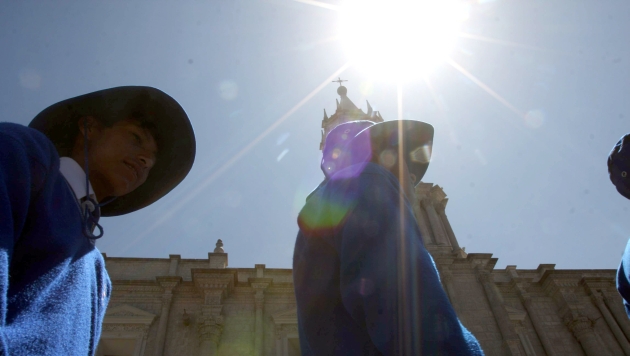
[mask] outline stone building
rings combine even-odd
[[[183,259],[178,255],[171,255],[167,258],[104,258],[113,284],[113,293],[104,323],[98,356],[149,355],[240,355],[291,356],[300,354],[291,269],[267,269],[263,263],[252,267],[232,268],[228,266],[228,256],[220,239],[213,253],[209,253],[207,259]],[[415,215],[422,232],[425,245],[435,259],[444,288],[462,322],[478,339],[487,355],[586,355],[591,356],[630,355],[630,325],[614,283],[615,270],[556,270],[553,264],[541,264],[537,269],[527,270],[509,266],[502,270],[494,269],[497,259],[489,253],[467,253],[460,247],[445,212],[448,200],[442,188],[430,183],[420,183],[416,189],[417,199],[414,203]],[[367,115],[358,109],[347,96],[347,88],[340,86],[338,92],[341,98],[334,116],[325,115],[322,123],[323,135],[342,122],[359,119],[382,120],[369,106]]]

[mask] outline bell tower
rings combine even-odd
[[[329,132],[337,126],[346,122],[360,120],[366,120],[376,123],[384,121],[379,112],[373,110],[369,103],[366,100],[367,106],[367,114],[357,107],[347,96],[347,88],[341,84],[346,81],[348,81],[339,79],[332,82],[339,83],[339,87],[337,88],[337,92],[341,99],[336,99],[336,111],[329,118],[324,108],[324,117],[321,126],[321,135],[320,150],[324,148],[325,139]]]

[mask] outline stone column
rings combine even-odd
[[[222,303],[222,290],[206,290],[204,293],[206,302],[204,306],[202,306],[202,320],[199,325],[200,343],[200,356],[214,356],[218,355],[218,347],[223,328]]]
[[[444,266],[441,268],[442,274],[442,281],[452,306],[458,314],[460,311],[460,307],[456,301],[455,292],[452,280],[452,274],[448,267]]]
[[[515,329],[515,331],[520,339],[524,350],[525,350],[525,354],[528,356],[536,356],[535,350],[534,349],[530,341],[522,324],[518,324],[520,325]]]
[[[229,296],[237,282],[237,278],[236,271],[232,269],[218,268],[209,268],[205,269],[191,269],[192,279],[196,287],[204,296],[204,301],[201,316],[198,320],[198,327],[200,346],[199,351],[201,356],[216,356],[217,354],[224,321],[222,313],[223,303],[223,299]]]
[[[538,283],[542,286],[548,295],[553,298],[557,305],[559,314],[567,327],[573,334],[582,347],[586,355],[591,356],[606,356],[610,355],[610,350],[601,342],[599,337],[592,328],[592,323],[590,319],[584,315],[584,307],[580,299],[576,295],[577,287],[581,284],[586,284],[584,278],[579,282],[575,280],[568,280],[563,276],[549,270],[550,266],[540,265],[538,269],[541,277]]]
[[[516,333],[508,314],[504,307],[502,298],[496,288],[489,273],[477,267],[476,270],[479,281],[481,282],[502,336],[504,341],[504,348],[507,355],[517,356],[518,355],[524,355],[519,337]]]
[[[511,278],[518,296],[524,306],[527,313],[533,325],[535,331],[545,351],[548,356],[556,356],[556,352],[554,350],[553,345],[548,336],[543,323],[539,316],[536,312],[532,304],[532,299],[530,295],[527,291],[526,284],[519,276],[515,266],[506,266],[506,272]]]
[[[422,206],[427,213],[433,234],[437,245],[447,245],[447,241],[446,234],[443,227],[440,219],[436,211],[430,198],[424,198],[421,202]]]
[[[630,339],[630,321],[621,300],[620,301],[616,291],[614,296],[609,295],[605,292],[602,292],[604,302],[609,309],[612,313],[618,324],[623,331],[626,337]]]
[[[591,290],[591,297],[594,303],[598,308],[620,345],[626,355],[630,355],[630,344],[626,338],[624,334],[607,307],[604,302],[603,298],[600,293],[594,290]]]
[[[176,276],[178,272],[178,269],[179,263],[181,259],[181,255],[178,255],[173,254],[169,255],[170,260],[169,271],[169,276]]]
[[[255,336],[254,355],[258,356],[262,356],[263,352],[264,343],[263,322],[264,291],[262,290],[256,290],[254,298],[255,298]]]
[[[144,355],[146,347],[146,345],[148,337],[149,326],[147,324],[147,326],[142,332],[141,336],[136,342],[135,348],[135,352],[133,356],[140,356]]]
[[[446,234],[449,240],[455,254],[461,254],[461,249],[456,238],[449,221],[445,213],[445,209],[448,199],[444,199],[441,203],[438,204],[437,208],[437,212],[440,219],[446,231]]]
[[[610,356],[609,350],[603,345],[601,345],[592,327],[592,321],[584,316],[579,316],[564,322],[581,344],[587,356]]]
[[[534,329],[545,351],[548,356],[556,356],[552,343],[548,337],[543,324],[540,318],[532,306],[532,301],[530,296],[526,293],[522,291],[520,287],[517,290],[520,298],[525,308],[534,327]]]
[[[167,276],[161,276],[156,278],[158,282],[164,290],[162,297],[162,306],[156,341],[155,348],[155,356],[162,356],[163,354],[167,329],[169,317],[173,296],[173,290],[181,281],[181,277]]]
[[[416,197],[415,201],[413,205],[413,209],[416,220],[421,232],[424,244],[426,246],[434,243],[430,230],[428,227],[428,224],[424,216],[420,202],[421,198]]]
[[[250,284],[254,291],[255,311],[255,328],[254,351],[254,356],[262,356],[264,352],[264,325],[263,321],[264,303],[264,291],[271,283],[273,279],[267,278],[249,278]],[[256,269],[261,272],[257,275],[263,276],[263,271],[264,265],[257,265],[255,267],[262,266],[263,268],[258,268]]]

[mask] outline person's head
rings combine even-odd
[[[370,148],[369,138],[360,141],[355,139],[357,134],[369,127],[373,126],[374,122],[363,120],[358,120],[340,124],[331,130],[326,137],[324,146],[322,152],[322,159],[320,167],[326,178],[330,178],[336,175],[336,179],[345,178],[358,175],[369,158],[369,146]],[[359,164],[355,169],[347,170],[348,166]]]
[[[424,175],[430,162],[433,137],[433,127],[425,122],[410,120],[386,121],[375,125],[358,134],[357,138],[363,134],[369,134],[369,140],[371,147],[371,162],[381,165],[397,177],[405,191],[411,193]]]
[[[116,199],[101,207],[101,216],[115,216],[129,213],[150,205],[165,195],[183,180],[193,165],[196,148],[194,132],[189,119],[182,107],[169,95],[155,88],[140,86],[123,86],[97,91],[61,101],[46,108],[33,119],[29,126],[45,134],[55,146],[59,156],[70,156],[85,168],[84,143],[87,142],[88,176],[99,200],[113,195]]]
[[[630,134],[626,134],[616,144],[609,155],[607,163],[610,180],[615,186],[618,192],[623,196],[630,199]]]
[[[89,169],[89,178],[98,200],[108,197],[116,197],[123,196],[133,191],[145,182],[152,168],[156,162],[158,150],[158,136],[157,129],[154,124],[139,113],[135,113],[130,117],[115,121],[110,119],[110,121],[100,120],[94,116],[85,116],[80,118],[77,123],[77,132],[71,152],[70,157],[80,164],[85,170]],[[88,167],[84,167],[86,160],[84,147],[87,138],[87,159]]]
[[[431,125],[420,121],[410,120],[385,121],[377,124],[366,121],[354,121],[341,124],[332,130],[327,136],[323,152],[323,157],[321,167],[328,179],[341,179],[358,176],[368,162],[379,164],[388,170],[397,177],[405,191],[412,192],[414,187],[419,183],[428,167],[431,155],[432,143],[434,130]]]
[[[371,162],[378,164],[386,169],[394,175],[398,180],[402,189],[409,198],[413,197],[415,190],[415,186],[419,181],[416,176],[416,175],[410,172],[409,167],[405,159],[399,159],[401,153],[397,147],[380,147],[376,145],[372,147],[372,155]]]

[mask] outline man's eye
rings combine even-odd
[[[136,143],[141,143],[141,139],[139,135],[135,133],[132,133],[132,134],[136,140],[138,142]]]

